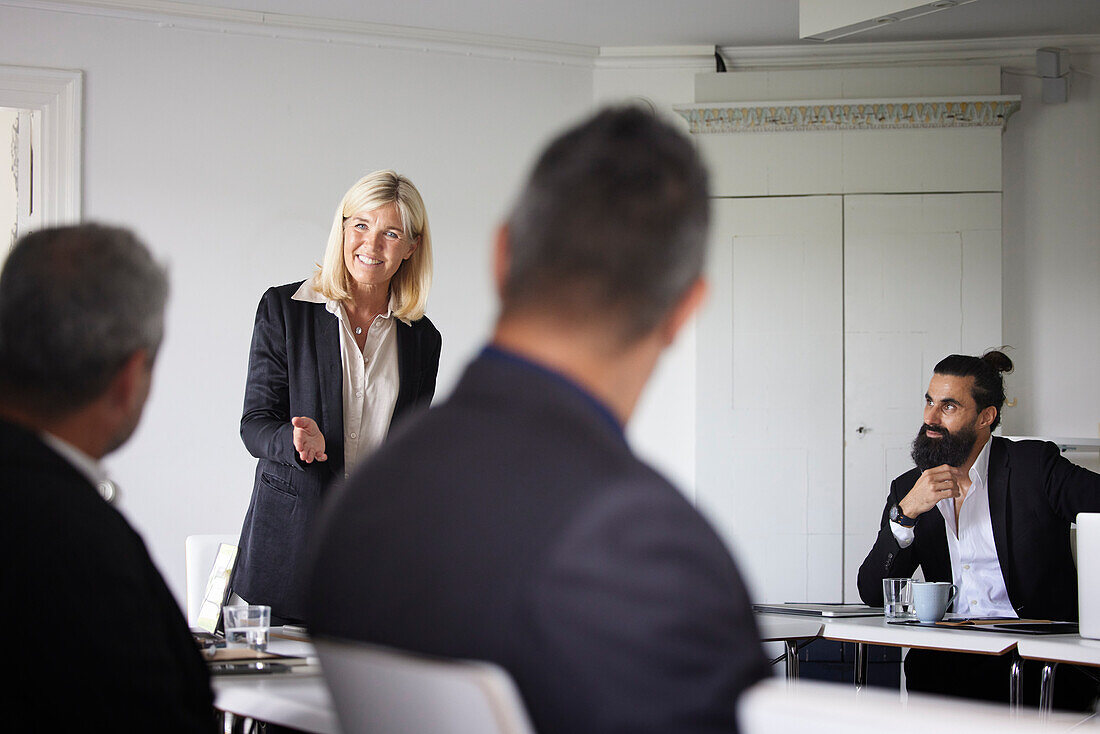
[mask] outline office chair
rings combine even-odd
[[[324,676],[333,697],[338,718],[345,734],[408,734],[414,732],[431,732],[435,734],[534,734],[521,699],[511,679],[503,669],[491,663],[433,658],[354,641],[320,638],[314,640]]]

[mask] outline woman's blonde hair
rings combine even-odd
[[[390,282],[390,291],[394,301],[394,315],[407,323],[423,318],[432,278],[433,263],[430,230],[424,203],[417,189],[409,179],[391,170],[380,170],[364,176],[347,191],[336,211],[322,262],[313,278],[313,288],[326,297],[338,301],[351,300],[349,276],[344,259],[344,222],[346,218],[360,211],[376,209],[391,203],[397,204],[406,238],[420,241],[411,256],[402,263]]]

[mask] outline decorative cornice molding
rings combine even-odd
[[[673,109],[688,121],[690,132],[694,134],[721,133],[898,129],[995,126],[1003,128],[1008,117],[1020,108],[1020,96],[985,96],[975,97],[793,101],[785,102],[759,102],[713,103],[677,106]]]
[[[593,46],[510,38],[485,34],[461,33],[356,21],[347,21],[296,15],[238,10],[213,6],[202,6],[168,0],[0,0],[0,5],[47,11],[120,18],[155,23],[164,26],[214,32],[232,32],[249,35],[397,48],[479,57],[548,63],[591,68],[600,50]]]

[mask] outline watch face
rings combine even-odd
[[[898,506],[896,505],[891,506],[890,513],[890,519],[896,522],[900,514]]]

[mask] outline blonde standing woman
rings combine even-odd
[[[231,583],[234,599],[272,606],[272,624],[304,622],[305,560],[308,533],[330,484],[349,475],[353,468],[383,442],[392,425],[415,408],[428,406],[434,394],[442,338],[424,312],[432,275],[431,238],[423,200],[411,181],[389,169],[364,176],[346,193],[337,210],[322,263],[311,279],[267,289],[258,306],[252,340],[240,433],[249,452],[258,459],[253,492],[240,537],[239,552]]]

